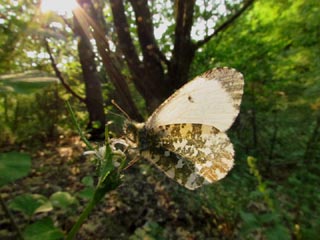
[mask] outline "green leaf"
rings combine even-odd
[[[240,215],[244,222],[246,222],[248,224],[254,224],[258,223],[258,221],[255,215],[254,214],[242,211],[240,211]]]
[[[257,218],[254,214],[242,211],[240,211],[240,215],[244,222],[244,223],[241,229],[241,234],[244,235],[244,236],[257,229],[259,226],[260,225]]]
[[[145,239],[150,240],[162,240],[166,239],[163,236],[163,229],[158,223],[154,222],[147,222],[141,227],[136,229],[133,235],[132,235],[128,238],[131,240]]]
[[[24,238],[27,240],[55,240],[62,239],[64,236],[61,230],[55,227],[52,220],[50,218],[47,218],[40,220],[26,227],[26,228],[23,233]]]
[[[31,159],[29,155],[24,153],[14,152],[11,152],[7,153],[1,153],[0,156],[0,187],[4,185],[14,181],[20,178],[27,176],[30,170],[31,164]]]
[[[268,213],[260,214],[259,217],[260,222],[265,223],[270,223],[278,220],[279,219],[279,215],[275,212],[272,212]]]
[[[68,208],[70,205],[74,205],[78,203],[77,202],[76,198],[69,193],[67,192],[57,192],[53,194],[52,194],[50,198],[50,200],[53,206],[56,207],[64,209]]]
[[[280,239],[283,240],[287,240],[291,239],[290,233],[287,228],[281,225],[277,225],[272,228],[267,230],[267,231],[266,235],[268,240],[276,240]]]
[[[36,71],[29,71],[22,73],[17,73],[4,75],[0,75],[0,79],[4,84],[4,85],[9,87],[14,90],[14,92],[21,94],[30,94],[34,93],[37,89],[42,89],[47,86],[54,83],[57,83],[58,81],[56,77],[51,76],[45,72],[34,70]]]
[[[53,208],[51,204],[45,196],[37,194],[26,194],[15,197],[9,204],[9,208],[13,210],[19,211],[29,216],[30,217],[36,213],[45,212],[51,211]]]
[[[82,178],[81,183],[82,183],[86,186],[90,187],[94,186],[94,181],[92,176],[84,176],[86,177]]]
[[[319,227],[315,227],[317,228],[305,228],[301,229],[301,233],[302,239],[317,239],[320,233]]]
[[[78,196],[85,199],[91,199],[93,197],[95,189],[94,187],[87,187],[77,193]]]
[[[105,181],[105,180],[114,169],[114,166],[112,162],[112,151],[109,145],[106,144],[106,150],[105,155],[103,159],[97,159],[100,161],[99,175],[99,184]]]

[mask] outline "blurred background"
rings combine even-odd
[[[91,141],[100,146],[104,139],[105,123],[113,121],[109,129],[111,136],[121,136],[124,117],[111,103],[112,98],[133,120],[143,121],[172,93],[194,77],[212,68],[226,66],[234,68],[243,73],[245,80],[245,89],[239,116],[228,133],[236,149],[235,166],[226,178],[219,182],[194,191],[184,189],[145,161],[140,161],[124,173],[123,184],[105,197],[80,230],[77,239],[316,239],[320,233],[320,192],[318,187],[320,179],[320,2],[316,0],[221,0],[217,1],[195,0],[188,1],[174,0],[81,0],[77,1],[23,0],[0,0],[0,184],[1,188],[0,239],[61,239],[70,228],[92,194],[96,175],[93,162],[82,154],[86,150],[66,109],[66,101],[70,102],[81,127]]]

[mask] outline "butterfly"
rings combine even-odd
[[[212,183],[224,178],[234,165],[234,153],[233,146],[225,132],[230,128],[239,112],[243,91],[244,82],[243,75],[234,69],[225,67],[210,70],[197,77],[183,86],[160,105],[148,119],[145,123],[139,123],[131,122],[127,124],[126,131],[130,139],[134,141],[139,149],[141,157],[148,160],[156,166],[169,177],[188,189],[193,190],[205,184]]]

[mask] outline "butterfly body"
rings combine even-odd
[[[131,133],[131,138],[138,148],[142,157],[147,159],[153,163],[169,177],[175,180],[180,184],[189,189],[193,190],[207,183],[215,182],[225,177],[233,166],[233,159],[234,153],[233,146],[225,132],[229,128],[238,114],[243,90],[243,79],[242,74],[233,69],[227,68],[218,68],[207,72],[198,77],[185,85],[177,91],[162,104],[158,107],[145,123],[129,123],[126,130]]]

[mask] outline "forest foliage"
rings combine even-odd
[[[184,74],[190,79],[214,67],[225,66],[232,67],[243,73],[245,80],[245,90],[240,114],[234,125],[228,133],[236,149],[236,165],[227,178],[218,183],[195,192],[188,192],[177,187],[170,188],[171,200],[190,206],[190,218],[197,222],[197,207],[201,210],[201,214],[213,220],[207,229],[187,229],[177,223],[181,232],[177,233],[155,217],[133,230],[128,228],[125,236],[136,240],[148,235],[152,239],[174,239],[187,233],[191,240],[211,237],[229,239],[316,239],[320,232],[320,193],[317,188],[320,181],[320,5],[319,0],[280,0],[255,1],[224,29],[215,35],[213,30],[221,26],[248,1],[222,1],[218,4],[206,5],[206,1],[197,0],[194,7],[191,46],[199,46],[189,60],[190,65],[176,82],[184,81]],[[83,192],[76,195],[63,191],[52,193],[25,191],[23,197],[7,190],[10,182],[27,175],[24,169],[30,169],[29,156],[18,151],[33,153],[45,148],[47,142],[74,135],[75,130],[64,102],[69,100],[76,112],[76,116],[82,129],[101,124],[91,120],[86,87],[82,57],[79,53],[79,33],[75,35],[72,18],[64,18],[53,13],[42,14],[36,1],[18,1],[0,0],[0,147],[0,172],[15,173],[11,178],[0,178],[0,183],[5,193],[1,198],[5,198],[9,208],[16,214],[21,214],[32,223],[25,230],[23,234],[29,240],[40,229],[50,229],[53,239],[60,239],[65,231],[62,219],[47,216],[36,222],[36,215],[50,212],[56,209],[67,214],[74,213],[71,206],[79,206],[93,191],[93,172],[80,181],[85,186]],[[155,59],[149,56],[155,69],[160,64],[165,77],[161,81],[166,82],[173,72],[170,67],[178,67],[173,60],[175,38],[181,33],[177,32],[172,1],[148,1],[154,29],[162,29],[162,34],[157,34],[155,40],[161,54]],[[136,117],[146,117],[155,104],[175,90],[178,84],[152,99],[134,84],[134,78],[140,76],[141,72],[134,72],[118,51],[121,47],[110,43],[109,53],[127,86],[132,98],[132,104],[137,107]],[[104,113],[107,121],[113,120],[114,124],[110,126],[111,134],[117,134],[122,127],[119,118],[109,112],[116,111],[110,101],[115,98],[125,105],[125,101],[117,99],[117,89],[104,62],[105,56],[98,43],[94,43],[95,36],[91,35],[90,43],[96,70],[101,86]],[[147,54],[141,47],[141,36],[135,20],[135,6],[129,1],[123,1],[134,48],[137,49],[138,61]],[[109,38],[120,45],[119,32],[112,23],[115,19],[109,4],[103,5],[103,1],[94,0],[94,6],[104,10],[95,20],[103,17]],[[141,172],[157,174],[141,163]],[[8,237],[14,229],[0,231],[0,236]],[[10,165],[10,157],[23,164]],[[217,8],[224,3],[226,15]],[[33,165],[46,160],[33,158]],[[151,80],[153,91],[157,88],[156,80]],[[65,80],[72,93],[68,90],[61,80]],[[203,30],[195,28],[201,24],[206,26]],[[51,61],[48,45],[55,62]],[[202,43],[205,38],[213,34],[214,36]],[[32,208],[26,209],[30,202],[34,204]],[[153,204],[146,204],[151,209]]]

